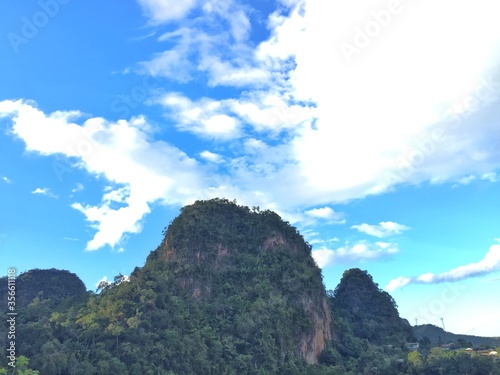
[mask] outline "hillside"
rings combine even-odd
[[[371,342],[383,345],[412,341],[413,337],[413,332],[408,322],[400,318],[395,301],[388,293],[380,289],[367,272],[359,269],[351,269],[344,272],[342,279],[333,294],[332,303],[332,309],[335,313],[337,321],[342,321],[353,329],[353,334],[357,337],[365,339]],[[340,328],[339,336],[344,334]]]
[[[500,337],[485,337],[470,335],[456,334],[444,331],[442,328],[429,324],[414,326],[413,329],[418,339],[421,340],[427,337],[432,344],[436,345],[440,343],[444,344],[453,343],[457,343],[460,341],[464,344],[469,343],[465,346],[471,346],[475,348],[482,347],[496,348],[500,346]]]
[[[44,301],[53,306],[60,305],[63,299],[70,303],[86,297],[87,292],[84,284],[78,276],[66,270],[49,269],[47,270],[35,269],[23,273],[16,278],[16,305],[18,309],[26,308],[35,298],[39,301]],[[7,298],[7,278],[4,277],[0,279],[0,295],[6,299],[2,301],[4,307],[7,305],[6,296]]]
[[[273,212],[252,210],[224,200],[211,200],[185,207],[165,232],[164,242],[148,258],[144,269],[134,275],[131,281],[142,280],[151,269],[166,277],[175,275],[174,283],[197,304],[203,313],[211,316],[213,327],[224,336],[228,329],[236,329],[241,339],[247,340],[251,330],[254,342],[266,342],[270,351],[269,355],[283,357],[295,356],[309,363],[316,363],[319,353],[324,349],[326,341],[330,339],[330,314],[320,271],[311,256],[311,250],[297,231]],[[252,349],[247,353],[255,358],[257,354]]]
[[[35,284],[44,285],[53,284],[55,289],[32,287],[19,311],[18,337],[20,353],[30,358],[32,366],[45,375],[58,374],[196,374],[305,374],[309,365],[317,363],[320,354],[331,339],[331,314],[320,271],[311,255],[311,248],[295,228],[271,211],[252,210],[226,200],[216,199],[185,206],[164,232],[164,239],[158,248],[150,253],[144,266],[133,271],[128,282],[117,283],[106,288],[99,294],[89,293],[73,305],[64,307],[41,304],[41,300],[31,298],[44,295],[51,301],[63,300],[74,287],[62,271],[55,279],[51,270],[43,272],[44,280],[38,280]],[[39,271],[32,271],[18,280],[41,275]]]

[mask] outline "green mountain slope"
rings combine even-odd
[[[21,274],[16,279],[15,285],[16,289],[16,305],[18,309],[27,307],[35,298],[41,301],[46,301],[53,306],[61,304],[62,300],[67,300],[68,304],[85,297],[87,293],[84,283],[80,280],[78,276],[68,271],[52,269],[47,270],[35,269]],[[7,278],[5,277],[0,279],[0,294],[2,297],[2,305],[7,307]]]
[[[367,272],[356,269],[347,270],[335,291],[326,293],[320,272],[311,255],[311,248],[295,228],[272,212],[243,207],[222,198],[187,205],[165,230],[162,243],[150,253],[143,267],[136,267],[127,282],[120,277],[98,294],[87,292],[77,276],[66,271],[50,270],[33,270],[20,275],[16,281],[18,301],[16,323],[16,355],[29,357],[29,365],[44,375],[99,375],[103,374],[142,375],[317,375],[405,374],[429,368],[425,358],[414,364],[408,359],[404,341],[414,340],[412,327],[399,317],[394,300],[377,286]],[[0,356],[0,374],[7,373],[7,359]],[[0,325],[0,337],[7,337],[7,325]],[[6,353],[9,344],[1,339],[0,350]],[[5,297],[7,282],[4,277],[0,291]],[[26,357],[18,357],[24,368],[29,367]],[[495,362],[489,361],[486,368],[494,368]],[[451,372],[428,372],[443,374]]]
[[[356,268],[345,271],[339,284],[333,293],[332,304],[332,310],[335,311],[336,320],[352,327],[353,336],[379,344],[390,344],[397,345],[413,339],[413,332],[408,322],[400,318],[395,301],[388,293],[378,288],[378,285],[374,283],[372,278],[367,272]],[[341,328],[338,335],[342,335]]]
[[[480,347],[486,347],[495,348],[500,346],[500,337],[485,337],[470,335],[456,334],[445,331],[441,328],[430,324],[426,324],[413,327],[415,334],[419,340],[426,338],[428,338],[432,344],[438,344],[459,343],[459,341],[466,346],[470,346],[475,348]]]

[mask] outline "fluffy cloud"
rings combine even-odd
[[[204,138],[221,139],[232,139],[243,135],[242,124],[249,125],[265,139],[268,132],[273,136],[284,131],[294,131],[308,125],[314,117],[315,110],[314,106],[303,106],[286,102],[283,98],[276,94],[259,91],[251,94],[246,94],[239,99],[215,100],[208,98],[204,98],[194,101],[179,93],[167,93],[156,100],[167,110],[167,114],[176,121],[176,126],[179,130],[193,133]]]
[[[138,65],[142,74],[207,84],[205,98],[191,97],[182,92],[164,92],[157,100],[176,129],[217,144],[203,147],[216,150],[224,160],[225,174],[208,174],[197,161],[169,143],[156,140],[147,122],[141,118],[113,123],[101,118],[90,118],[76,125],[82,114],[68,111],[45,114],[32,103],[10,101],[0,102],[0,115],[14,119],[13,133],[26,142],[26,149],[46,155],[59,154],[71,159],[71,165],[105,177],[115,189],[129,187],[121,202],[105,199],[95,207],[79,201],[74,204],[99,231],[88,247],[93,250],[106,244],[115,245],[124,234],[140,232],[140,221],[155,202],[182,204],[194,198],[221,196],[236,198],[242,203],[277,210],[292,222],[303,219],[305,211],[387,192],[402,184],[452,182],[469,175],[490,176],[500,167],[500,150],[494,143],[499,137],[497,101],[500,84],[497,77],[500,30],[497,26],[500,4],[492,0],[479,0],[481,4],[444,0],[437,5],[427,0],[402,3],[401,10],[362,48],[347,60],[341,45],[355,43],[358,30],[364,30],[374,13],[387,8],[387,2],[325,2],[317,0],[281,1],[287,10],[278,9],[266,19],[269,35],[265,41],[249,40],[256,18],[250,4],[243,6],[234,1],[181,2],[140,0],[139,4],[153,25],[180,19],[180,28],[162,34],[158,41],[163,50]],[[197,5],[196,19],[186,19]],[[229,90],[210,90],[216,86],[230,86]],[[111,228],[119,210],[118,228]],[[481,121],[474,115],[481,110]],[[464,19],[471,27],[463,28]]]
[[[288,194],[297,205],[336,203],[389,191],[399,184],[452,181],[472,173],[488,174],[499,167],[499,149],[491,143],[500,136],[500,130],[490,121],[477,122],[473,114],[481,110],[485,119],[496,115],[492,103],[497,101],[500,84],[494,75],[499,64],[491,57],[500,35],[493,16],[500,6],[493,1],[482,1],[482,7],[445,1],[438,6],[427,1],[401,4],[401,8],[381,30],[380,36],[374,37],[348,62],[342,51],[342,43],[354,43],[357,31],[365,28],[373,15],[387,7],[386,3],[365,2],[353,4],[341,1],[331,5],[315,0],[287,2],[288,13],[273,12],[268,19],[270,37],[254,48],[243,38],[219,49],[221,40],[228,41],[217,30],[203,29],[203,43],[194,37],[188,39],[198,47],[198,67],[207,74],[210,85],[228,85],[249,90],[230,98],[192,101],[180,94],[166,94],[166,98],[176,98],[178,104],[163,102],[169,110],[176,110],[182,128],[204,137],[211,133],[205,119],[210,117],[210,108],[217,108],[217,116],[229,116],[220,119],[222,129],[214,128],[215,137],[221,131],[236,137],[246,135],[246,124],[256,131],[283,131],[287,134],[271,147],[280,147],[288,153],[285,159],[291,161],[278,169],[296,188]],[[474,28],[463,31],[463,18],[475,24]],[[424,31],[420,21],[431,16]],[[267,134],[259,133],[257,138],[265,142]],[[226,7],[226,11],[236,13],[236,8]],[[177,46],[187,44],[184,38]],[[267,190],[279,188],[271,185]],[[239,133],[234,131],[237,122]]]
[[[176,122],[178,130],[187,131],[206,138],[225,139],[231,139],[239,136],[239,124],[238,120],[224,113],[227,111],[223,103],[217,101],[206,99],[200,100],[195,103],[188,98],[177,94],[169,94],[164,96],[160,100],[161,104],[171,110],[171,115]]]
[[[332,222],[339,223],[345,223],[344,214],[340,212],[336,212],[330,207],[324,207],[320,208],[316,208],[309,210],[305,210],[305,215],[311,218],[315,219],[319,219],[326,220]]]
[[[112,184],[104,192],[101,203],[95,206],[79,202],[72,203],[72,207],[83,213],[88,221],[98,230],[95,236],[87,245],[87,250],[95,250],[106,245],[116,246],[126,233],[138,233],[141,229],[140,221],[150,210],[150,205],[155,202],[170,204],[186,204],[201,191],[203,185],[200,180],[202,175],[195,160],[188,157],[180,150],[162,141],[151,141],[151,128],[143,118],[137,118],[130,121],[108,122],[101,118],[89,118],[79,125],[71,121],[79,118],[80,114],[76,112],[55,112],[47,115],[35,107],[33,103],[5,101],[0,103],[0,116],[11,116],[13,121],[12,132],[25,142],[27,150],[38,152],[47,155],[61,154],[73,161],[63,166],[56,162],[52,165],[58,178],[63,178],[66,170],[71,167],[82,168],[94,175],[102,176]],[[49,189],[37,189],[32,193],[50,194]]]
[[[389,221],[387,222],[380,222],[379,225],[370,225],[365,223],[358,225],[353,225],[351,228],[358,230],[360,232],[365,233],[369,235],[381,238],[386,237],[393,235],[399,234],[404,231],[410,229],[410,228],[404,225]]]
[[[336,249],[321,248],[312,252],[312,255],[316,262],[319,268],[323,268],[336,263],[348,263],[357,262],[365,260],[374,260],[393,255],[399,251],[398,245],[394,243],[389,243],[377,242],[373,244],[364,241],[360,241],[352,245],[347,244]]]
[[[449,271],[440,274],[426,273],[416,277],[409,277],[401,276],[390,281],[386,287],[387,291],[392,291],[398,288],[411,284],[437,284],[447,282],[455,282],[470,278],[483,276],[500,270],[500,244],[494,244],[489,249],[489,250],[483,259],[478,262],[454,268]]]
[[[213,163],[220,163],[223,161],[223,157],[220,155],[216,153],[211,152],[207,150],[203,151],[199,154],[202,159],[203,157],[203,159]]]
[[[359,11],[360,4],[334,3],[337,8],[327,13],[319,1],[306,1],[304,13],[297,11],[275,28],[275,37],[267,43],[265,50],[268,56],[294,56],[297,66],[291,74],[295,97],[316,102],[318,110],[316,128],[306,129],[296,138],[295,151],[301,167],[300,171],[307,179],[317,195],[336,193],[340,196],[354,194],[360,196],[385,191],[396,184],[426,181],[439,182],[470,171],[487,170],[497,167],[498,151],[489,148],[491,134],[499,135],[488,122],[474,123],[470,115],[479,108],[484,109],[498,98],[498,82],[488,77],[491,71],[482,69],[488,64],[488,57],[499,36],[499,32],[482,39],[483,22],[493,25],[492,15],[482,14],[499,7],[492,2],[483,2],[486,7],[479,11],[471,6],[461,5],[455,10],[456,3],[447,1],[435,9],[429,2],[408,3],[404,12],[396,16],[380,37],[374,39],[351,63],[347,62],[337,46],[344,40],[351,42],[357,27],[363,28],[365,24],[364,15],[379,9],[376,5],[365,4],[367,13]],[[446,16],[451,7],[468,20],[481,19],[478,32],[465,38],[460,25],[464,18]],[[469,63],[471,55],[458,46],[467,38],[475,57],[482,60]],[[433,17],[421,34],[421,20],[432,13]],[[443,50],[442,42],[451,38],[452,53]],[[446,19],[446,31],[442,32],[442,19]],[[313,39],[324,43],[311,43]]]

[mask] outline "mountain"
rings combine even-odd
[[[429,324],[419,325],[413,327],[415,334],[420,341],[427,337],[433,345],[453,343],[463,347],[464,346],[476,348],[483,347],[495,348],[500,346],[500,337],[484,337],[471,335],[457,334],[445,331],[441,328],[437,326]]]
[[[395,344],[412,340],[413,332],[409,322],[400,318],[395,301],[389,294],[379,288],[367,271],[354,268],[344,272],[340,282],[333,293],[332,308],[338,320],[343,319],[352,329],[354,335],[359,338],[366,339],[371,342],[379,344]]]
[[[16,294],[16,307],[21,309],[26,307],[36,299],[49,302],[52,306],[60,304],[64,300],[70,303],[83,298],[87,295],[87,291],[83,282],[77,275],[66,270],[48,269],[49,270],[34,269],[23,273],[17,277],[15,282]],[[3,305],[7,307],[7,300],[6,302],[8,282],[6,277],[0,279],[0,295],[5,299]]]
[[[335,291],[325,291],[320,270],[312,258],[311,247],[294,227],[271,211],[245,207],[224,199],[213,199],[186,206],[164,231],[161,244],[149,254],[143,267],[136,267],[128,279],[119,274],[111,284],[101,287],[99,293],[87,292],[79,278],[67,271],[52,270],[34,270],[23,273],[16,280],[17,307],[15,321],[15,348],[19,366],[14,373],[29,375],[102,375],[106,374],[141,375],[332,375],[436,373],[435,351],[425,359],[414,353],[407,359],[406,340],[415,340],[409,323],[400,318],[394,300],[374,282],[368,272],[356,268],[345,271]],[[463,362],[473,369],[487,369],[475,373],[498,374],[500,361],[465,357],[458,360],[443,355],[439,358],[439,367],[450,362],[456,365],[442,375],[460,373]],[[12,372],[5,356],[0,356],[0,375]],[[5,353],[12,344],[0,339],[0,351]],[[0,287],[1,296],[8,295],[5,277]],[[0,337],[8,337],[7,325],[0,325]]]
[[[321,274],[311,255],[311,248],[296,229],[273,212],[250,209],[224,199],[216,199],[208,201],[199,201],[182,209],[180,215],[165,229],[163,242],[150,253],[143,267],[136,267],[127,282],[120,278],[97,294],[88,291],[83,299],[76,279],[69,279],[66,271],[42,270],[31,271],[18,277],[19,287],[30,279],[24,302],[20,305],[16,328],[19,353],[31,359],[31,366],[45,375],[60,374],[84,375],[113,373],[134,375],[139,374],[179,375],[184,374],[252,374],[305,374],[310,372],[324,348],[331,339],[331,313]],[[66,303],[72,295],[76,298],[71,306]],[[6,327],[0,327],[0,334],[4,337]]]
[[[138,273],[138,280],[150,269],[161,269],[162,276],[175,275],[175,280],[180,290],[191,297],[209,315],[215,315],[214,328],[223,333],[228,325],[236,329],[241,339],[250,339],[266,342],[270,350],[279,357],[297,356],[309,363],[316,363],[319,353],[324,349],[326,341],[331,339],[330,328],[331,315],[328,305],[320,271],[311,255],[311,248],[295,228],[271,211],[252,210],[226,200],[217,199],[208,201],[199,201],[182,209],[181,213],[171,224],[165,232],[165,237],[160,247],[149,256],[143,271]],[[266,332],[267,337],[257,337],[261,332]],[[248,354],[257,355],[252,350]]]

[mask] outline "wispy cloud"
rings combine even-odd
[[[486,173],[481,176],[481,180],[485,180],[491,182],[496,182],[500,181],[500,176],[498,176],[498,174],[494,172],[488,172],[490,173]]]
[[[4,176],[2,177],[2,181],[9,184],[13,182],[8,178],[9,177]]]
[[[84,185],[81,183],[77,183],[73,189],[72,188],[72,193],[74,193],[79,192],[84,190]]]
[[[399,251],[398,245],[395,243],[387,243],[383,242],[369,243],[365,241],[360,241],[352,245],[346,244],[343,246],[336,249],[321,248],[312,252],[312,255],[316,262],[319,268],[323,268],[331,265],[340,263],[342,264],[370,260],[380,259],[386,257],[391,256]]]
[[[137,0],[141,7],[146,17],[148,17],[152,24],[158,24],[165,23],[180,19],[186,16],[189,11],[196,5],[197,1],[195,0],[185,0],[181,1],[171,0]]]
[[[36,194],[48,196],[57,200],[58,196],[51,192],[49,188],[37,188],[30,193],[35,194]]]
[[[476,175],[472,174],[465,177],[460,178],[457,182],[457,184],[453,185],[453,187],[457,187],[459,185],[468,185],[475,181],[479,180],[484,181],[488,181],[494,183],[500,181],[500,176],[495,172],[490,172],[479,175]]]
[[[494,244],[489,249],[489,250],[483,259],[478,262],[454,268],[449,271],[440,274],[426,273],[416,277],[409,277],[401,276],[390,281],[386,287],[387,290],[391,291],[404,286],[412,284],[437,284],[447,282],[455,282],[476,277],[484,276],[500,270],[500,244]]]
[[[411,228],[404,225],[394,222],[388,221],[386,222],[381,222],[377,225],[372,225],[364,223],[359,225],[353,225],[351,228],[358,230],[360,232],[365,233],[369,235],[381,238],[399,234]]]

